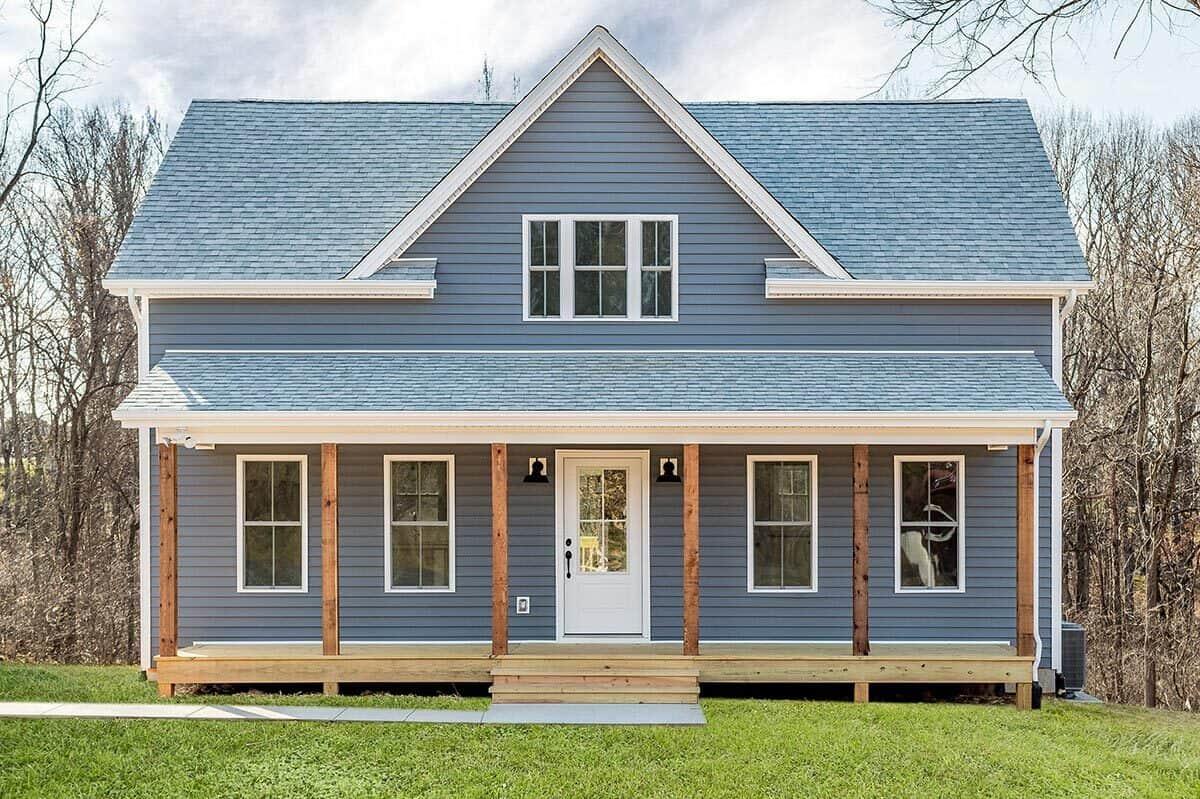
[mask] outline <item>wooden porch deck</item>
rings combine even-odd
[[[158,657],[155,679],[167,684],[346,683],[493,683],[493,669],[604,662],[614,667],[638,665],[697,669],[700,683],[1022,683],[1031,680],[1032,658],[1017,655],[1015,647],[998,644],[872,644],[870,656],[853,655],[851,644],[773,643],[702,643],[699,655],[684,655],[680,643],[512,643],[509,654],[493,658],[489,644],[342,644],[340,655],[322,655],[321,644],[203,644],[180,649],[176,657]]]

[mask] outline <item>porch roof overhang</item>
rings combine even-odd
[[[623,441],[631,443],[835,443],[1033,443],[1047,427],[1066,427],[1076,416],[1042,364],[1030,351],[642,350],[467,351],[459,350],[207,350],[168,350],[113,415],[127,427],[157,427],[160,437],[202,444],[333,441],[589,443]]]

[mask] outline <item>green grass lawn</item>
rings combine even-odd
[[[118,720],[0,720],[0,796],[78,797],[271,796],[453,796],[607,797],[611,796],[1000,797],[1011,796],[1200,797],[1200,720],[1181,714],[1047,702],[1043,710],[1024,714],[1006,705],[851,703],[777,700],[711,699],[702,702],[710,723],[704,728],[486,727],[477,726]],[[153,688],[129,668],[0,665],[0,700],[83,701],[156,701]],[[481,708],[486,702],[480,698],[361,696],[334,700],[358,705]],[[323,703],[323,696],[183,696],[173,701]]]

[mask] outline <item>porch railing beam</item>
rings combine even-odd
[[[1017,463],[1016,556],[1016,630],[1017,656],[1033,658],[1036,654],[1036,641],[1034,631],[1034,566],[1036,554],[1034,515],[1034,445],[1019,445]],[[1016,696],[1017,706],[1023,709],[1031,709],[1033,685],[1031,681],[1018,683]]]
[[[177,450],[175,444],[160,444],[158,448],[159,492],[159,658],[175,657],[177,653],[178,603],[177,555],[178,549],[177,514]],[[174,694],[173,683],[158,681],[159,695],[168,697]]]
[[[700,561],[699,541],[700,529],[700,461],[698,444],[688,444],[684,446],[683,471],[683,626],[683,655],[699,655],[699,608],[700,588],[699,583]]]
[[[340,655],[339,538],[338,453],[337,443],[323,443],[321,454],[322,519],[321,524],[322,582],[322,634],[324,655]],[[326,684],[326,693],[337,693],[336,685]]]
[[[492,656],[499,656],[508,654],[508,463],[507,444],[494,442],[491,447],[492,531]]]

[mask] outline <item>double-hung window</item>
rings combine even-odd
[[[560,315],[560,269],[559,224],[558,220],[533,220],[527,224],[528,248],[528,288],[527,313],[530,318],[554,318]]]
[[[385,590],[393,592],[454,591],[454,456],[441,456],[385,456]]]
[[[815,456],[752,456],[748,456],[748,590],[752,592],[779,591],[816,591],[817,479],[817,461]]]
[[[964,510],[963,455],[949,456],[899,456],[895,457],[896,531],[895,554],[897,591],[962,591],[965,585]]]
[[[307,457],[303,455],[277,456],[239,455],[237,459],[238,507],[237,542],[238,590],[242,592],[303,592],[307,589]]]
[[[678,219],[674,216],[636,215],[556,215],[523,217],[524,320],[622,320],[673,321],[677,319],[678,294]]]
[[[628,317],[627,223],[623,220],[576,220],[574,224],[574,317]]]
[[[673,222],[669,220],[646,220],[641,223],[641,314],[643,318],[671,318],[673,314],[674,299],[673,242]]]

